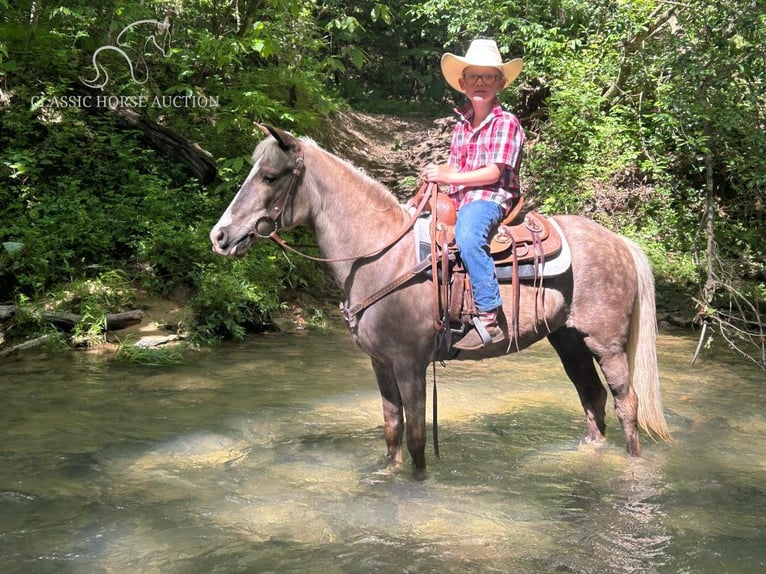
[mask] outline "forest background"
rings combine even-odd
[[[685,295],[701,319],[744,355],[765,366],[764,353],[766,136],[766,13],[762,0],[460,0],[182,0],[104,1],[0,0],[0,301],[19,310],[4,335],[10,343],[37,328],[41,308],[79,313],[88,332],[100,334],[106,314],[134,306],[138,290],[166,297],[183,293],[189,311],[180,327],[205,344],[263,327],[285,299],[302,290],[329,299],[335,293],[322,266],[283,256],[269,243],[247,258],[231,261],[212,255],[207,234],[248,173],[250,154],[260,136],[255,122],[265,122],[312,138],[334,151],[349,113],[362,112],[431,120],[447,117],[460,98],[442,82],[438,59],[446,51],[462,54],[474,37],[494,37],[506,59],[523,57],[525,68],[513,88],[502,93],[503,104],[519,116],[528,136],[522,175],[525,194],[541,213],[582,213],[639,242],[652,259],[659,286]],[[389,184],[401,198],[414,189],[414,171]],[[392,153],[403,145],[394,121],[389,123]],[[297,243],[311,243],[310,231],[296,230],[290,238]]]

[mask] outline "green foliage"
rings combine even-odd
[[[74,280],[63,287],[33,300],[20,293],[15,300],[16,311],[8,329],[10,339],[16,341],[35,336],[39,333],[56,334],[55,341],[59,342],[63,340],[64,335],[46,322],[44,314],[74,314],[80,317],[70,337],[72,343],[77,346],[93,347],[105,342],[105,331],[107,314],[132,309],[135,301],[135,291],[124,273],[117,270],[109,270],[94,278]]]
[[[15,307],[15,312],[10,320],[4,327],[4,334],[9,343],[15,343],[38,336],[43,333],[48,334],[52,334],[56,331],[43,321],[39,306],[28,298],[21,295],[14,301]]]
[[[309,329],[317,331],[327,331],[330,327],[330,323],[327,317],[321,309],[314,309],[310,317],[306,320],[306,325]]]
[[[194,317],[188,328],[197,342],[208,344],[213,343],[225,338],[242,339],[249,330],[268,322],[269,313],[279,307],[279,300],[276,286],[272,284],[270,290],[268,278],[275,275],[275,256],[265,258],[255,257],[225,263],[203,265],[199,269],[199,280],[190,302]]]
[[[115,360],[127,363],[149,367],[165,367],[183,364],[185,360],[185,346],[173,345],[155,348],[149,347],[143,347],[132,344],[128,341],[124,341],[120,346],[115,356]]]
[[[135,293],[129,278],[122,270],[108,270],[91,279],[79,279],[68,283],[62,288],[50,294],[45,305],[51,310],[68,312],[86,316],[99,316],[104,315],[108,312],[118,312],[130,310],[135,302]]]
[[[216,98],[216,107],[165,107],[148,105],[137,110],[146,117],[199,141],[219,159],[221,172],[211,191],[190,179],[181,166],[150,147],[138,132],[127,130],[102,109],[77,104],[51,105],[51,101],[66,102],[85,93],[82,79],[95,76],[92,59],[100,46],[115,45],[126,27],[142,19],[163,18],[166,3],[67,2],[57,5],[16,5],[0,15],[0,75],[4,82],[0,99],[0,196],[3,225],[0,229],[0,300],[43,297],[46,292],[77,291],[111,267],[127,269],[141,285],[156,293],[188,292],[201,316],[192,326],[200,326],[200,338],[243,335],[244,326],[266,320],[284,286],[306,284],[298,267],[274,265],[273,252],[265,266],[231,264],[212,255],[207,234],[215,216],[221,212],[246,173],[246,159],[255,143],[253,123],[261,120],[299,131],[308,130],[337,104],[322,77],[322,69],[334,69],[335,63],[323,60],[321,33],[311,16],[311,5],[299,0],[271,0],[234,8],[195,2],[168,14],[172,25],[164,57],[151,43],[136,49],[152,28],[143,23],[123,36],[137,73],[146,69],[146,83],[134,82],[124,59],[113,51],[101,51],[99,58],[110,78],[102,94],[151,98],[178,95]],[[64,305],[90,319],[79,327],[78,338],[93,339],[113,302],[74,297]]]
[[[66,108],[58,118],[32,118],[20,101],[4,113],[0,120],[0,129],[11,144],[0,151],[6,185],[0,188],[7,224],[2,231],[2,240],[24,245],[9,261],[5,261],[0,271],[6,279],[0,297],[8,299],[15,291],[33,295],[71,278],[89,275],[100,267],[121,260],[129,260],[138,239],[152,223],[152,213],[145,209],[154,196],[167,196],[166,189],[172,181],[153,151],[141,148],[134,133],[116,131],[113,123],[107,117],[87,117],[82,110]]]
[[[444,85],[438,62],[443,51],[463,52],[473,37],[495,37],[505,58],[524,57],[524,70],[513,88],[502,93],[503,103],[519,114],[528,136],[522,175],[525,188],[544,212],[584,213],[642,242],[659,272],[691,279],[695,274],[692,255],[704,246],[699,229],[705,181],[703,158],[712,158],[717,214],[715,231],[722,256],[740,276],[762,282],[766,175],[766,64],[762,52],[766,39],[766,18],[744,0],[603,2],[518,0],[419,1],[271,0],[244,3],[73,1],[49,3],[0,1],[0,294],[0,302],[39,299],[96,284],[111,284],[109,269],[126,269],[122,278],[159,293],[188,292],[196,314],[190,325],[204,340],[243,336],[248,325],[264,323],[288,290],[304,290],[335,295],[323,268],[298,258],[288,261],[266,245],[243,261],[226,261],[211,254],[207,232],[246,176],[250,153],[260,135],[253,124],[263,121],[301,133],[321,133],[328,114],[349,102],[366,109],[448,113],[460,97]],[[147,106],[137,109],[141,116],[196,141],[216,157],[219,178],[209,186],[198,183],[182,166],[105,110],[76,105],[52,106],[49,102],[89,94],[81,79],[95,76],[92,59],[98,48],[113,44],[130,23],[167,16],[171,24],[165,55],[145,41],[152,27],[137,27],[125,36],[138,71],[147,71],[145,83],[134,82],[124,59],[114,52],[100,52],[110,79],[102,94],[138,97],[191,96],[216,100],[212,106]],[[97,323],[102,314],[121,303],[102,293],[57,302]],[[291,237],[297,244],[311,243],[310,235],[300,229]]]

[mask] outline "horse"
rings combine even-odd
[[[613,396],[616,415],[623,430],[629,455],[640,456],[639,427],[655,440],[671,440],[662,409],[656,353],[657,332],[653,274],[648,259],[635,243],[584,217],[572,215],[553,216],[571,248],[571,266],[564,274],[544,280],[544,314],[535,308],[539,288],[525,283],[520,286],[518,320],[513,344],[487,347],[476,351],[460,351],[454,359],[469,360],[501,356],[523,349],[546,337],[555,350],[578,393],[586,418],[586,443],[604,444],[607,392],[598,375],[597,363]],[[312,141],[270,126],[259,126],[267,136],[254,148],[252,169],[209,235],[215,253],[232,257],[243,256],[252,244],[277,236],[277,229],[309,224],[335,280],[345,293],[345,310],[401,277],[402,270],[413,268],[414,240],[410,213],[384,185]],[[382,401],[387,467],[403,465],[403,438],[416,471],[426,470],[426,375],[435,355],[432,277],[420,273],[381,296],[348,322],[354,343],[370,357]],[[506,316],[510,311],[511,285],[500,285]]]

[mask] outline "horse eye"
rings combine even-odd
[[[277,177],[273,175],[269,174],[263,174],[261,177],[262,181],[267,184],[272,184],[276,181]]]

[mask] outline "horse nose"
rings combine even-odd
[[[229,236],[224,228],[219,228],[213,230],[210,235],[211,240],[215,251],[224,252],[227,250],[229,242]]]

